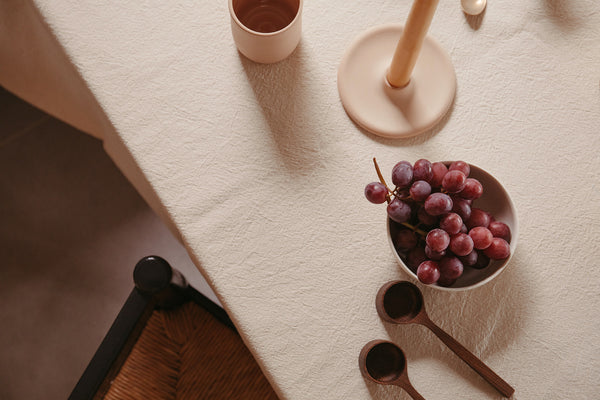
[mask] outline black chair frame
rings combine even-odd
[[[109,389],[111,381],[115,378],[137,340],[153,311],[159,309],[171,309],[189,301],[194,302],[208,311],[218,320],[236,332],[236,328],[225,311],[218,305],[189,285],[181,273],[171,267],[167,261],[157,256],[148,256],[139,261],[136,265],[133,273],[135,286],[126,301],[93,357],[70,395],[69,400],[85,400],[103,397]]]

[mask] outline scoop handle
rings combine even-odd
[[[458,356],[464,361],[483,378],[504,396],[508,398],[514,393],[514,389],[477,357],[462,345],[428,318],[423,318],[420,323],[428,328],[445,344]]]
[[[403,384],[396,384],[396,385],[401,387],[410,395],[413,400],[426,400],[412,385],[408,380],[405,381],[401,383]]]

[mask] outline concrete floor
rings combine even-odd
[[[210,297],[216,299],[183,248],[123,176],[102,149],[101,142],[47,115],[0,88],[0,305],[0,399],[66,399],[85,368],[133,287],[132,272],[137,261],[147,255],[156,254],[166,259],[186,276],[191,284]]]

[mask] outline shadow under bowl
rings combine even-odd
[[[473,201],[473,207],[479,208],[490,213],[495,219],[508,225],[511,231],[510,254],[508,258],[501,260],[492,260],[488,266],[482,269],[478,269],[466,266],[463,273],[452,286],[446,287],[435,284],[429,285],[437,289],[448,291],[461,291],[479,287],[491,281],[506,269],[517,246],[518,232],[518,222],[516,209],[508,193],[501,183],[490,174],[479,167],[470,164],[470,177],[479,180],[483,187],[483,195],[478,199]],[[398,229],[398,225],[388,218],[387,225],[388,241],[397,260],[402,269],[411,277],[417,280],[416,268],[412,269],[407,265],[399,251],[395,247],[393,239]]]

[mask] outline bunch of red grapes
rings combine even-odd
[[[483,195],[483,186],[478,180],[470,177],[470,165],[463,161],[455,161],[447,165],[440,162],[431,162],[425,159],[419,159],[413,164],[402,160],[392,168],[392,182],[395,187],[392,191],[385,182],[375,159],[375,165],[380,181],[369,183],[365,188],[365,196],[371,202],[377,204],[387,203],[387,213],[390,221],[394,244],[396,249],[409,268],[413,270],[422,283],[450,287],[463,273],[465,268],[483,269],[489,265],[491,260],[501,260],[510,256],[511,229],[505,223],[498,221],[488,212],[474,206],[474,202]]]

